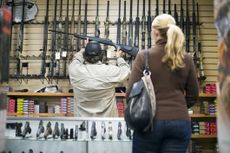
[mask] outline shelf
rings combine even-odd
[[[20,96],[35,97],[37,96],[38,97],[69,97],[73,96],[73,93],[43,93],[27,92],[10,92],[9,91],[8,96],[15,96],[19,97]]]
[[[189,116],[192,118],[215,118],[217,116],[215,114],[213,115],[199,114],[190,114]]]
[[[28,97],[73,97],[73,93],[43,93],[27,92],[8,92],[8,96],[21,97],[25,96]],[[126,94],[124,93],[116,93],[116,95],[115,93],[116,97],[125,97]]]
[[[211,94],[203,93],[199,93],[199,97],[202,98],[208,98],[208,97],[212,98],[216,98],[217,97],[216,93]]]
[[[66,114],[68,113],[7,113],[8,116],[22,116],[26,117],[27,116],[31,116],[32,118],[32,116],[47,117],[62,117],[71,116],[72,118],[73,114],[71,113]]]
[[[196,135],[192,134],[192,139],[206,139],[213,138],[217,138],[217,136],[215,135]]]
[[[8,96],[31,96],[31,97],[33,96],[44,97],[42,96],[47,97],[56,97],[54,96],[61,97],[69,97],[67,96],[72,97],[73,95],[73,93],[43,93],[27,92],[8,92]],[[215,98],[216,96],[216,94],[209,94],[201,93],[200,92],[199,97],[203,98],[207,97],[211,97]],[[116,96],[119,97],[126,97],[126,93],[116,93]]]
[[[72,113],[68,114],[64,113],[34,113],[36,114],[32,113],[8,113],[8,116],[15,116],[19,115],[20,117],[20,115],[27,116],[45,116],[50,117],[61,116],[59,117],[64,116],[73,116],[73,115]],[[213,115],[197,114],[193,114],[189,116],[192,118],[215,118],[216,116],[217,115]]]

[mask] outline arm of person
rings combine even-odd
[[[126,91],[126,96],[127,98],[129,94],[134,83],[140,80],[143,75],[144,65],[144,52],[142,51],[138,53],[133,63],[131,73],[129,77],[129,79]]]
[[[84,50],[85,49],[81,49],[79,52],[75,53],[75,54],[70,64],[75,63],[76,64],[80,64],[84,62],[83,54]]]
[[[108,74],[107,72],[108,76],[106,77],[108,82],[115,83],[122,83],[127,80],[130,73],[130,67],[128,63],[123,59],[125,58],[122,58],[123,54],[124,53],[120,50],[119,49],[116,53],[117,60],[116,63],[117,61],[117,66],[113,65],[109,65]]]
[[[186,84],[185,91],[186,89],[186,94],[185,96],[187,103],[188,108],[192,107],[197,101],[198,103],[199,95],[199,88],[196,72],[195,67],[193,63],[192,57],[190,55],[189,58],[189,72]]]

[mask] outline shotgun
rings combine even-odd
[[[148,10],[147,23],[147,29],[148,35],[147,40],[148,38],[148,43],[147,44],[148,48],[151,48],[151,33],[152,25],[151,27],[152,22],[151,13],[151,0],[149,0]]]
[[[99,0],[97,0],[96,14],[95,21],[95,37],[99,37],[100,33],[99,24]]]
[[[117,36],[116,43],[119,44],[120,44],[120,41],[121,37],[120,39],[121,35],[121,20],[120,16],[121,10],[121,0],[119,0],[119,8],[118,15],[117,28]]]
[[[142,44],[142,49],[145,49],[145,40],[146,28],[146,24],[145,9],[145,0],[143,0],[143,8],[142,12],[143,10],[142,17],[141,27],[142,37],[142,41],[141,46]]]
[[[139,48],[139,28],[140,24],[139,11],[139,0],[137,2],[137,14],[135,24],[135,30],[134,45],[135,47]]]
[[[122,23],[122,43],[123,45],[127,45],[127,28],[126,21],[127,23],[126,16],[126,1],[124,1],[124,15]]]
[[[43,37],[43,48],[41,49],[42,51],[41,67],[40,75],[43,76],[45,76],[46,70],[46,55],[47,51],[48,37],[48,30],[49,22],[48,24],[49,18],[49,0],[47,0],[46,3],[46,14],[44,18],[44,22]]]

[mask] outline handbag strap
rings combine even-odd
[[[149,68],[148,57],[149,53],[147,49],[144,50],[144,54],[145,68],[144,73],[149,73],[150,72]]]

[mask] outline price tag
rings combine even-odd
[[[58,60],[60,59],[60,52],[56,52],[55,55],[55,59]]]
[[[67,51],[63,51],[62,53],[62,57],[65,57],[63,58],[67,57]]]

